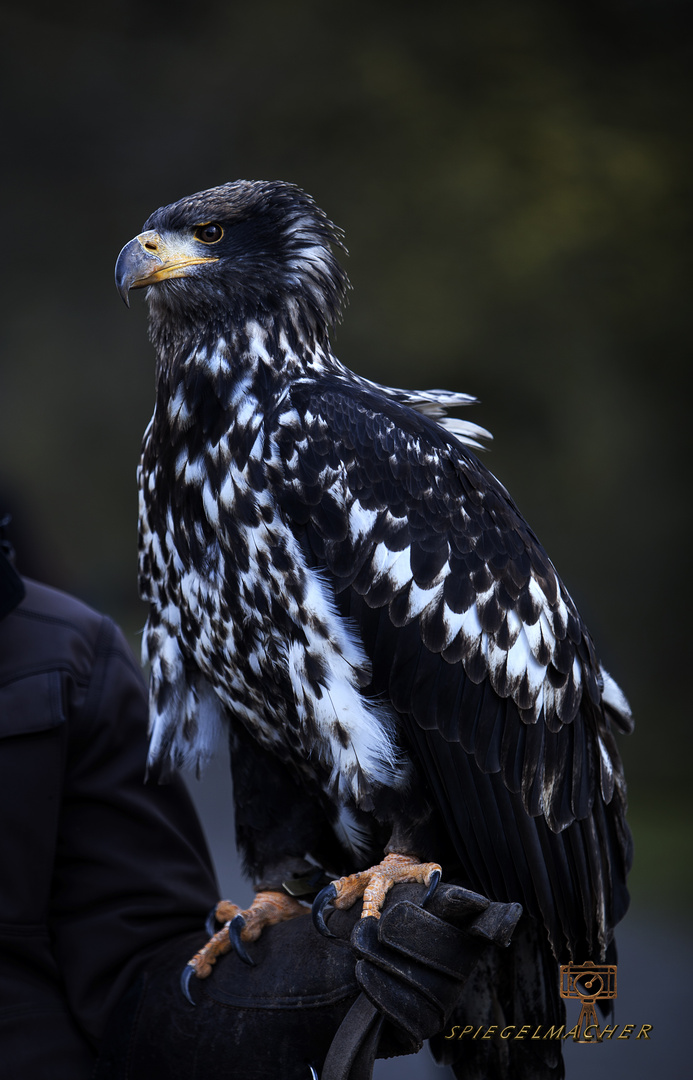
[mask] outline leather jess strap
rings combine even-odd
[[[323,1067],[321,1080],[371,1080],[376,1055],[385,1018],[362,991],[335,1035]]]

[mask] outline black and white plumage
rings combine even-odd
[[[602,959],[627,902],[625,879],[630,859],[623,776],[613,732],[631,730],[629,705],[598,659],[588,631],[544,550],[505,490],[472,452],[487,433],[470,422],[445,418],[446,411],[474,400],[463,394],[393,390],[354,375],[333,356],[328,337],[342,306],[348,282],[333,253],[341,235],[302,190],[280,182],[234,182],[158,209],[121,254],[116,272],[120,291],[149,284],[150,335],[157,353],[157,403],[144,439],[140,470],[140,591],[150,604],[144,651],[151,665],[151,759],[165,768],[205,764],[224,725],[230,725],[240,847],[256,881],[268,881],[287,858],[298,866],[305,852],[338,873],[368,864],[395,832],[392,847],[442,862],[445,873],[497,900],[520,900],[560,958]]]

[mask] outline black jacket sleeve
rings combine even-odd
[[[147,740],[146,698],[140,673],[122,635],[112,622],[62,594],[27,581],[25,601],[0,623],[0,815],[5,823],[0,835],[0,1044],[8,1077],[87,1077],[94,1048],[118,999],[151,957],[181,935],[199,927],[218,894],[205,842],[184,787],[178,782],[163,786],[143,783]],[[58,1063],[69,1058],[74,1064],[63,1074]]]

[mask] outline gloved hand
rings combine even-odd
[[[458,886],[441,883],[425,909],[420,906],[425,890],[422,886],[398,886],[379,920],[369,918],[357,921],[351,934],[351,946],[357,957],[355,976],[363,992],[343,1022],[332,1043],[320,1080],[364,1080],[371,1076],[373,1058],[416,1052],[425,1040],[444,1029],[462,993],[464,985],[485,948],[508,945],[522,910],[519,904],[498,904]]]
[[[374,1057],[415,1052],[423,1040],[443,1027],[481,950],[508,942],[520,910],[518,905],[499,905],[457,887],[440,884],[426,911],[420,907],[426,888],[414,885],[394,886],[380,920],[359,918],[360,904],[349,911],[335,911],[328,922],[335,938],[327,939],[316,932],[308,915],[269,928],[251,948],[255,966],[250,967],[231,952],[219,960],[209,978],[191,982],[194,1007],[182,996],[179,973],[185,962],[206,939],[205,934],[168,943],[147,966],[140,981],[126,995],[105,1038],[94,1080],[218,1080],[237,1077],[247,1080],[332,1080],[371,1077]]]

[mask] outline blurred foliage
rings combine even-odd
[[[687,538],[691,536],[687,381],[689,312],[690,46],[683,4],[665,0],[611,0],[558,3],[536,0],[325,5],[313,0],[294,2],[159,4],[127,0],[117,5],[1,5],[4,157],[0,418],[0,497],[14,509],[21,565],[113,613],[135,635],[145,614],[135,595],[135,465],[153,398],[153,363],[140,296],[126,313],[111,284],[115,256],[155,207],[192,191],[237,177],[282,177],[304,186],[346,231],[354,292],[336,343],[340,359],[366,375],[401,386],[449,386],[481,397],[472,415],[497,435],[487,461],[511,491],[549,550],[593,631],[602,657],[632,698],[639,730],[622,748],[639,807],[661,806],[658,791],[687,791],[690,753]]]

